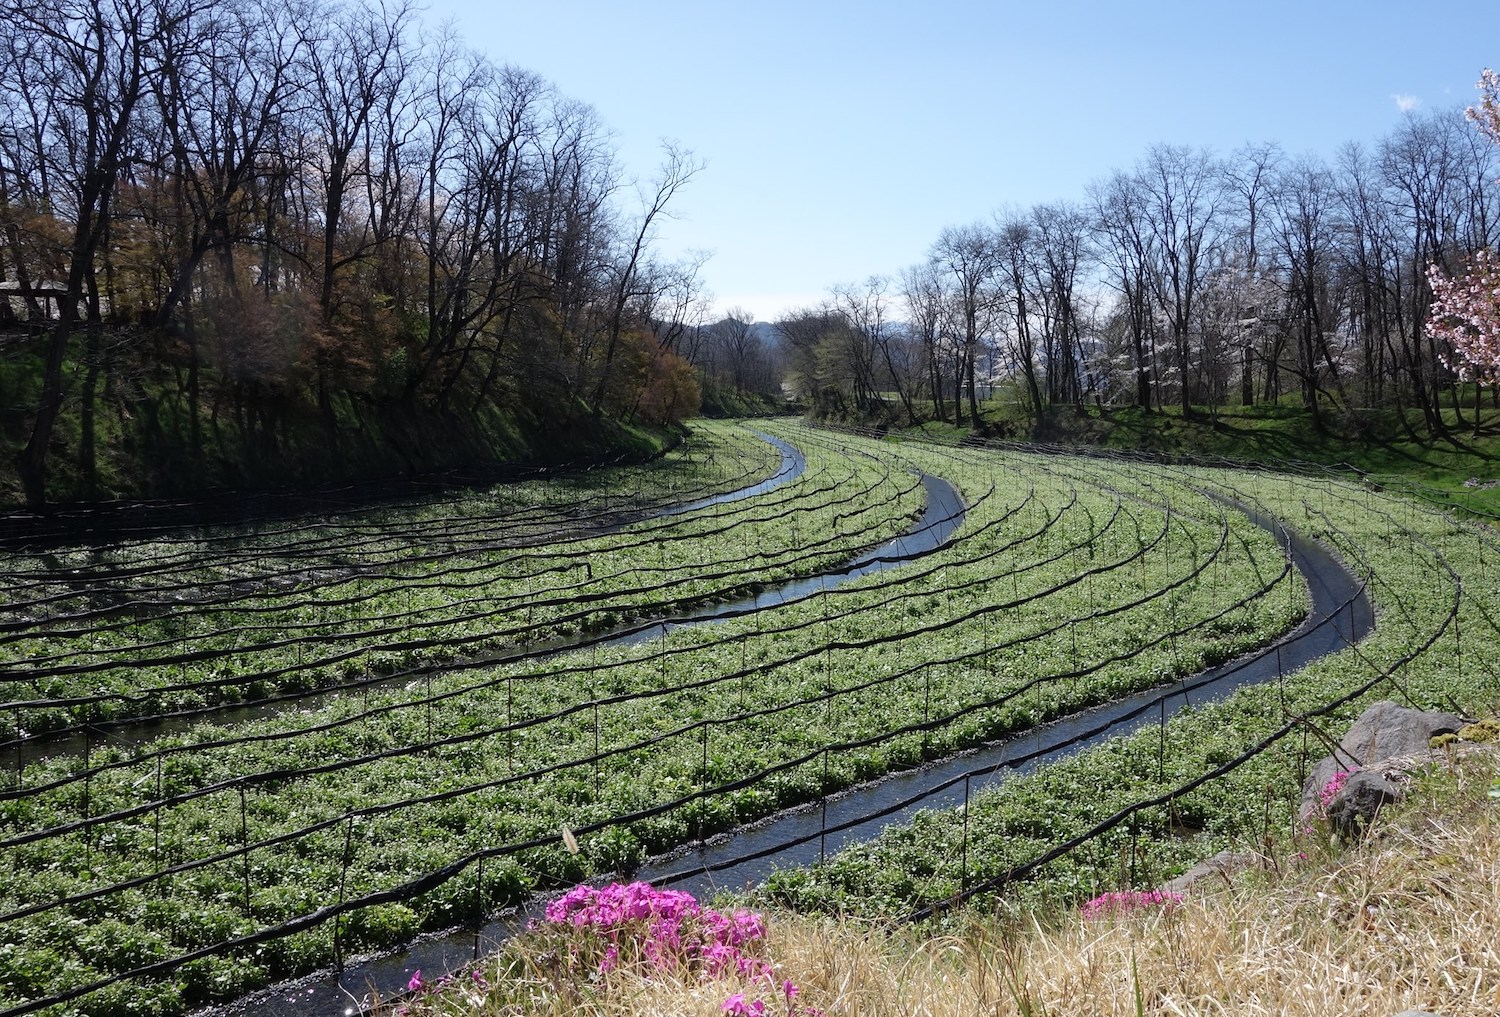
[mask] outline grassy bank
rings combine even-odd
[[[121,499],[193,497],[217,492],[296,488],[312,491],[334,485],[454,472],[487,476],[498,468],[644,459],[673,441],[672,429],[605,412],[595,413],[579,399],[549,385],[481,397],[478,391],[461,390],[445,401],[381,391],[359,393],[330,390],[319,400],[308,391],[204,381],[202,398],[190,398],[181,373],[148,372],[122,379],[86,381],[81,367],[75,373],[47,447],[47,499],[53,505]],[[0,510],[21,505],[24,496],[17,464],[42,397],[40,375],[26,343],[0,341]]]
[[[1303,407],[1292,406],[1200,407],[1189,417],[1176,408],[1148,411],[1132,406],[1056,407],[1038,421],[1020,413],[1016,404],[997,398],[982,406],[986,436],[1018,441],[1263,464],[1312,463],[1361,471],[1379,482],[1422,486],[1494,510],[1500,503],[1500,475],[1500,432],[1493,410],[1487,410],[1481,427],[1475,428],[1472,407],[1460,414],[1450,410],[1444,415],[1448,433],[1434,436],[1420,418],[1409,418],[1405,426],[1396,411],[1380,409],[1325,419],[1321,429]],[[959,438],[971,429],[930,421],[919,429],[934,438]]]
[[[384,1011],[422,1017],[578,1014],[642,1017],[649,1014],[796,1013],[1015,1017],[1174,1014],[1388,1017],[1411,1007],[1458,1017],[1492,1015],[1500,1005],[1500,918],[1493,904],[1500,898],[1500,784],[1493,754],[1482,754],[1435,769],[1420,778],[1410,804],[1382,816],[1363,844],[1346,848],[1333,843],[1322,826],[1266,844],[1259,864],[1196,886],[1180,901],[1087,917],[1076,907],[996,914],[941,935],[837,919],[772,914],[759,950],[772,975],[707,977],[700,966],[625,965],[603,972],[570,968],[569,958],[589,956],[585,933],[544,928],[481,966],[466,982],[416,993]]]

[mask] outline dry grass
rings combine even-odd
[[[1319,857],[1287,872],[1249,872],[1200,888],[1171,910],[1089,922],[1073,914],[1013,922],[978,922],[965,934],[923,939],[910,930],[893,934],[842,922],[786,916],[772,918],[768,947],[779,975],[802,987],[798,1001],[833,1015],[924,1017],[1125,1017],[1179,1015],[1391,1017],[1404,1009],[1425,1009],[1451,1017],[1491,1017],[1500,1012],[1500,830],[1494,757],[1485,754],[1430,782],[1419,807],[1380,823],[1363,846]],[[562,978],[555,952],[538,956],[522,951],[511,956],[488,1004],[476,1006],[434,996],[411,1009],[412,1014],[584,1013],[602,1015],[721,1015],[725,998],[738,990],[754,997],[757,988],[723,981],[647,978],[622,971],[584,984]],[[761,990],[769,1014],[787,1013],[779,993]]]

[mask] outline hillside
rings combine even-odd
[[[1374,482],[1404,488],[1431,488],[1428,494],[1451,498],[1460,505],[1492,510],[1500,507],[1500,433],[1489,415],[1477,428],[1471,415],[1445,414],[1446,434],[1435,435],[1415,416],[1404,421],[1393,411],[1375,411],[1343,418],[1320,430],[1304,408],[1292,406],[1227,407],[1186,417],[1177,409],[1149,412],[1133,406],[1058,408],[1038,422],[1019,413],[1014,405],[996,399],[986,406],[984,438],[1024,443],[1151,454],[1281,468],[1287,465],[1312,465],[1367,474]],[[933,437],[964,438],[973,431],[931,421],[919,430]]]
[[[771,990],[754,978],[702,976],[700,970],[654,970],[650,963],[579,973],[562,958],[590,955],[582,934],[543,929],[478,968],[467,984],[421,992],[394,1010],[409,1015],[595,1014],[602,1015],[761,1013],[896,1015],[1031,1017],[1169,1014],[1389,1017],[1413,1008],[1453,1017],[1489,1017],[1500,1007],[1500,920],[1493,905],[1500,896],[1500,781],[1493,752],[1456,761],[1428,775],[1405,808],[1385,812],[1362,844],[1341,848],[1320,825],[1266,842],[1258,866],[1196,885],[1181,902],[1097,915],[1070,908],[998,915],[940,932],[780,914],[769,915],[762,955],[774,964]]]

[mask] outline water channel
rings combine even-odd
[[[410,672],[384,677],[369,677],[332,687],[274,695],[244,703],[196,708],[151,718],[129,718],[92,724],[60,734],[39,734],[20,739],[5,750],[5,759],[18,767],[52,756],[85,756],[100,746],[114,745],[132,749],[151,739],[184,733],[204,723],[231,726],[322,707],[342,695],[404,684],[412,679]],[[633,524],[711,508],[766,494],[802,476],[806,469],[805,456],[791,444],[762,432],[753,432],[776,449],[780,458],[777,469],[763,481],[724,493],[649,512],[628,515],[593,530],[594,535],[610,534]],[[477,666],[496,666],[566,650],[635,642],[660,636],[665,628],[677,626],[678,618],[661,623],[631,624],[591,636],[532,643],[522,648],[472,658],[446,666],[445,670]],[[720,604],[681,616],[710,619],[730,609]]]
[[[633,877],[706,897],[719,889],[755,886],[775,868],[810,864],[852,842],[871,838],[887,825],[907,822],[916,810],[959,806],[973,793],[1108,739],[1165,721],[1182,708],[1224,698],[1238,688],[1263,683],[1358,642],[1373,629],[1373,609],[1363,584],[1323,547],[1284,528],[1278,520],[1221,498],[1275,535],[1309,587],[1313,605],[1306,619],[1293,631],[1263,650],[1164,686],[1129,696],[920,768],[889,775],[811,805],[802,806],[645,864]],[[386,999],[400,992],[416,969],[432,975],[459,969],[500,946],[532,916],[508,915],[477,929],[459,930],[418,941],[405,951],[348,965],[341,974],[326,973],[288,986],[274,987],[230,1004],[201,1012],[197,1017],[333,1017],[358,1013],[373,992]],[[668,626],[707,622],[756,606],[788,600],[915,558],[943,544],[962,521],[962,502],[947,482],[923,476],[928,502],[923,520],[908,533],[862,556],[839,574],[799,581],[739,605],[722,605],[700,614],[698,622],[675,618]],[[647,634],[626,638],[660,636],[660,625]]]

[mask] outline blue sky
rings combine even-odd
[[[496,61],[537,71],[570,97],[592,104],[613,132],[625,167],[641,179],[652,175],[661,138],[676,140],[708,164],[671,206],[677,218],[664,224],[657,249],[668,257],[694,249],[713,251],[701,275],[719,310],[739,306],[763,321],[821,298],[830,286],[896,272],[922,259],[942,227],[986,218],[997,208],[1084,197],[1087,182],[1133,164],[1152,143],[1184,144],[1227,153],[1248,142],[1277,141],[1288,153],[1330,156],[1346,141],[1375,142],[1400,121],[1402,105],[1445,110],[1470,103],[1481,68],[1500,65],[1500,3],[1489,0],[1251,2],[1010,2],[775,0],[730,5],[711,2],[567,0],[554,4],[427,0],[425,23],[453,20],[470,45]]]

